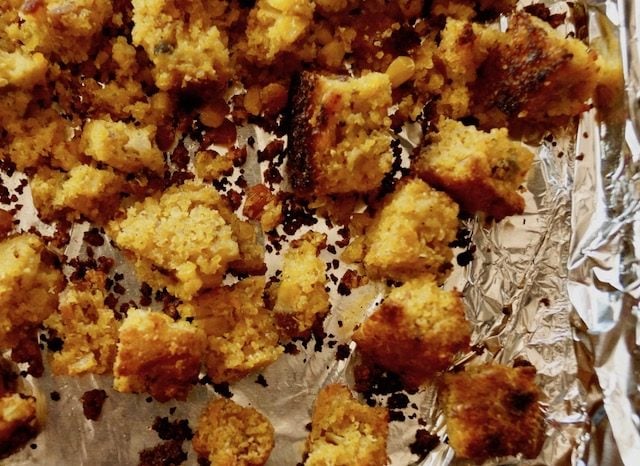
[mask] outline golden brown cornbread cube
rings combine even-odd
[[[509,139],[507,128],[495,129],[485,132],[453,120],[441,119],[438,124],[438,131],[431,136],[431,142],[421,150],[414,162],[415,173],[431,185],[448,193],[466,211],[470,213],[482,212],[498,220],[510,215],[523,213],[524,201],[518,190],[526,178],[533,160],[533,153],[519,142]]]
[[[182,317],[194,317],[194,324],[203,330],[207,338],[207,346],[204,361],[209,376],[217,383],[235,381],[274,362],[283,351],[278,344],[279,337],[273,316],[266,310],[263,299],[265,281],[264,277],[250,277],[232,286],[226,286],[202,293],[177,309]]]
[[[386,447],[388,431],[388,413],[385,408],[368,406],[357,401],[346,386],[338,384],[326,385],[319,393],[315,402],[311,423],[311,431],[306,442],[306,455],[305,466],[349,466],[353,465],[366,466],[382,466],[388,464]]]
[[[479,461],[492,457],[522,454],[527,458],[537,457],[544,441],[544,431],[543,416],[538,402],[542,393],[535,382],[536,369],[530,365],[513,368],[501,365],[484,365],[469,368],[464,372],[445,375],[442,399],[450,444],[459,458],[465,458]]]
[[[390,77],[384,73],[371,73],[358,78],[330,77],[304,71],[300,76],[298,84],[292,87],[292,113],[289,133],[288,170],[294,190],[300,195],[364,192],[378,188],[387,172],[391,169],[392,159],[390,127],[391,121],[386,113],[392,102]]]
[[[157,146],[155,142],[156,127],[153,125],[138,127],[131,123],[127,123],[107,119],[89,121],[85,126],[82,133],[82,143],[84,152],[98,162],[102,162],[118,170],[129,173],[134,173],[145,168],[157,173],[162,173],[164,169],[164,155]]]
[[[55,375],[79,375],[87,373],[103,374],[110,373],[115,359],[118,330],[118,324],[111,309],[105,305],[105,275],[101,272],[90,270],[82,280],[70,282],[60,295],[58,311],[50,316],[44,323],[48,328],[55,331],[55,335],[63,341],[62,350],[54,353],[51,366]]]
[[[221,466],[261,466],[266,463],[274,446],[274,428],[265,416],[252,407],[243,407],[230,400],[223,398],[219,398],[210,402],[201,414],[192,443],[194,449],[200,456],[208,459],[212,465]]]
[[[284,256],[281,279],[276,292],[274,308],[275,318],[282,333],[286,336],[293,337],[301,335],[310,330],[316,319],[323,317],[329,311],[329,295],[325,288],[326,283],[325,264],[318,256],[320,250],[326,243],[326,235],[314,232],[308,232],[300,238],[291,242]]]
[[[130,309],[126,318],[119,329],[117,351],[114,367],[114,388],[118,391],[128,393],[148,393],[160,402],[176,399],[185,400],[193,384],[197,382],[202,358],[206,347],[206,338],[202,330],[184,321],[175,321],[165,314],[148,310]]]
[[[470,338],[470,325],[465,319],[464,308],[458,292],[441,290],[430,278],[417,278],[393,289],[385,300],[365,322],[354,333],[353,338],[365,359],[401,376],[406,385],[411,388],[416,388],[438,372],[445,370],[451,365],[457,353],[468,349]]]
[[[40,430],[40,423],[37,416],[36,405],[36,400],[34,397],[17,394],[12,394],[0,398],[0,459],[6,457],[25,445],[30,440],[36,436]]]
[[[445,278],[450,270],[450,262],[453,255],[449,245],[455,238],[458,226],[458,205],[444,193],[435,190],[421,180],[413,179],[400,184],[393,193],[386,198],[382,207],[375,215],[373,222],[366,232],[364,264],[367,274],[372,278],[385,278],[402,281],[426,274],[434,277],[437,281]]]
[[[202,288],[210,288],[220,284],[230,262],[240,259],[237,237],[232,227],[223,217],[219,209],[222,203],[219,193],[211,186],[195,183],[186,183],[170,188],[162,194],[150,197],[128,208],[124,217],[110,222],[107,231],[117,244],[134,263],[136,272],[140,279],[157,288],[166,287],[169,292],[183,299],[190,299]]]
[[[37,326],[52,313],[56,310],[58,303],[58,293],[62,289],[64,281],[61,271],[53,265],[52,257],[39,237],[30,233],[23,233],[6,239],[0,242],[0,348],[11,348],[17,341],[19,330],[24,327]]]

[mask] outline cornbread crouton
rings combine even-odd
[[[485,132],[453,120],[441,119],[438,124],[438,132],[431,136],[431,143],[423,148],[414,162],[414,169],[416,174],[431,185],[448,193],[466,211],[470,213],[481,211],[498,220],[510,215],[523,213],[524,200],[517,190],[525,180],[533,159],[533,153],[520,143],[509,139],[506,127]]]
[[[25,327],[37,326],[52,313],[56,310],[58,303],[58,293],[63,287],[64,280],[61,271],[52,265],[52,260],[41,239],[30,232],[10,237],[0,242],[0,348],[7,349],[16,344],[19,337],[20,330]]]
[[[202,288],[214,287],[220,284],[230,262],[239,259],[240,253],[234,231],[218,209],[223,202],[214,187],[195,183],[186,183],[169,189],[159,196],[149,197],[127,209],[124,217],[110,222],[107,230],[116,243],[134,263],[139,278],[157,288],[166,287],[169,292],[183,299],[190,299]]]
[[[309,330],[317,319],[322,317],[329,311],[329,295],[325,288],[326,283],[325,264],[318,256],[320,250],[326,244],[326,235],[314,232],[308,232],[299,239],[291,242],[287,251],[285,252],[281,280],[277,288],[274,309],[276,321],[283,335],[293,337],[301,335]]]
[[[151,125],[140,128],[131,123],[117,122],[109,120],[92,120],[85,125],[82,135],[82,143],[85,153],[97,161],[102,162],[124,172],[133,173],[145,168],[160,174],[164,169],[164,156],[155,143],[156,126]]]
[[[484,365],[470,368],[463,372],[445,375],[444,381],[443,404],[450,444],[459,458],[482,460],[490,457],[522,454],[529,459],[537,456],[544,441],[543,416],[538,403],[541,392],[535,382],[536,369],[530,365],[513,368],[501,365]]]
[[[403,183],[391,194],[385,200],[382,207],[375,216],[373,222],[366,232],[364,264],[368,276],[375,279],[383,278],[404,281],[420,275],[428,274],[438,281],[443,279],[449,274],[452,252],[448,245],[455,239],[458,226],[458,205],[445,194],[435,190],[421,180],[414,179]]]
[[[329,77],[303,71],[297,84],[292,87],[292,112],[289,132],[288,169],[294,190],[301,195],[364,192],[378,188],[385,174],[391,169],[392,159],[390,127],[391,121],[386,112],[392,102],[389,75],[382,73],[370,73],[359,78]]]
[[[34,397],[17,394],[12,394],[0,398],[0,459],[8,456],[25,445],[30,440],[37,435],[40,430],[40,423],[37,416],[36,405],[36,400]]]
[[[388,431],[388,411],[384,408],[367,406],[357,401],[346,386],[338,384],[332,384],[324,387],[319,393],[315,402],[311,423],[311,431],[306,442],[306,455],[305,466],[348,466],[352,465],[367,466],[382,466],[388,463],[386,448]]]
[[[393,289],[389,295],[373,314],[354,333],[353,338],[364,357],[378,365],[401,376],[406,385],[411,388],[416,388],[436,373],[449,367],[457,353],[468,348],[470,337],[470,325],[465,319],[464,308],[458,292],[441,290],[433,280],[419,278],[407,282],[401,286]]]
[[[138,393],[147,392],[160,402],[176,399],[184,400],[193,384],[197,382],[201,361],[206,345],[206,338],[203,331],[185,321],[175,321],[166,315],[158,312],[135,309],[130,309],[126,318],[119,329],[119,339],[114,367],[114,388],[118,391],[128,393]]]
[[[268,419],[254,408],[241,406],[228,399],[222,398],[210,402],[205,409],[200,417],[195,435],[192,441],[194,450],[201,456],[207,458],[213,466],[261,466],[266,463],[274,446],[274,429]]]
[[[43,82],[45,78],[48,66],[48,62],[41,53],[28,54],[21,51],[9,52],[0,49],[0,89],[10,86],[29,90],[35,85]]]
[[[264,307],[263,294],[265,283],[264,277],[250,277],[232,286],[223,287],[200,294],[187,304],[182,305],[178,309],[182,317],[194,317],[194,324],[203,330],[207,338],[207,346],[204,360],[207,372],[214,382],[233,382],[274,362],[283,351],[278,344],[279,337],[273,317]]]
[[[62,339],[63,345],[62,350],[53,354],[52,369],[55,375],[80,375],[86,373],[104,374],[110,373],[115,359],[118,325],[112,310],[105,306],[105,275],[101,272],[89,270],[84,279],[76,282],[70,282],[60,295],[58,311],[50,316],[45,322],[46,327],[55,331],[56,336]]]

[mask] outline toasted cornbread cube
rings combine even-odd
[[[209,403],[203,412],[198,422],[197,430],[192,441],[194,450],[202,457],[207,458],[213,466],[261,466],[266,463],[274,446],[274,428],[266,417],[252,407],[244,407],[224,398],[219,398]]]
[[[294,190],[300,195],[364,192],[379,188],[385,174],[390,171],[393,157],[391,149],[390,120],[386,113],[391,104],[391,85],[388,75],[383,73],[370,73],[359,78],[329,77],[304,71],[300,77],[299,85],[293,89],[292,110],[288,154],[288,170]]]
[[[436,373],[449,367],[457,353],[468,348],[470,337],[470,325],[465,319],[464,308],[458,292],[441,290],[433,280],[426,278],[419,278],[407,282],[401,286],[393,289],[389,295],[373,314],[354,333],[353,338],[364,357],[378,365],[401,376],[406,385],[411,388],[416,388]]]
[[[325,264],[318,256],[320,250],[326,244],[326,235],[314,232],[308,232],[299,239],[290,242],[289,249],[285,252],[281,280],[277,289],[274,310],[276,320],[281,331],[286,336],[293,337],[301,335],[310,330],[316,319],[323,317],[329,311],[329,295],[325,288],[326,283]]]
[[[11,53],[0,50],[0,89],[9,86],[25,89],[31,89],[34,85],[44,81],[48,66],[48,62],[41,53],[28,54],[21,51],[16,51]]]
[[[10,348],[17,343],[18,333],[21,328],[31,326],[37,326],[52,313],[56,310],[58,303],[58,292],[63,288],[63,277],[62,272],[52,265],[42,240],[34,234],[26,233],[10,237],[0,242],[0,348]]]
[[[448,245],[455,239],[458,226],[458,206],[445,194],[435,190],[421,180],[410,180],[400,185],[385,201],[382,208],[377,213],[371,225],[367,230],[365,240],[366,253],[364,259],[364,263],[367,274],[373,278],[386,278],[403,281],[426,273],[438,280],[445,278],[450,270],[450,262],[453,256],[452,252]]]
[[[118,391],[128,393],[148,393],[161,402],[173,399],[185,400],[193,384],[197,382],[202,358],[206,345],[206,338],[203,331],[185,321],[174,321],[168,316],[159,312],[131,309],[119,330],[119,339],[114,369],[114,388]]]
[[[150,197],[128,208],[125,217],[109,223],[107,230],[117,244],[135,263],[135,269],[140,279],[157,288],[166,287],[168,291],[183,299],[190,299],[202,288],[214,287],[220,284],[230,262],[241,258],[235,233],[219,210],[222,200],[217,191],[211,186],[194,183],[186,183],[169,189],[158,197]]]
[[[348,388],[339,384],[332,384],[324,387],[317,396],[314,407],[311,424],[311,431],[306,442],[306,455],[305,466],[348,466],[352,465],[367,466],[382,466],[388,463],[386,448],[388,431],[388,411],[384,408],[367,406],[355,400]]]
[[[194,317],[194,324],[203,330],[207,337],[207,347],[204,361],[209,375],[214,382],[233,382],[252,372],[260,370],[275,361],[283,351],[278,344],[279,337],[272,314],[266,310],[262,296],[265,284],[264,277],[250,277],[232,286],[223,287],[200,294],[187,304],[182,305],[178,309],[182,317]]]
[[[459,458],[481,460],[496,456],[515,455],[521,453],[529,459],[537,456],[544,441],[543,416],[538,403],[541,393],[535,382],[536,369],[530,365],[513,368],[501,365],[484,365],[470,368],[463,372],[445,375],[444,383],[443,404],[450,444]]]
[[[133,173],[145,168],[160,174],[164,169],[164,156],[155,143],[156,126],[151,125],[139,128],[132,124],[107,120],[92,120],[85,125],[82,135],[82,142],[85,153],[97,161],[102,162],[124,172]]]
[[[498,220],[510,215],[523,213],[524,200],[517,190],[525,180],[533,159],[533,153],[520,143],[509,139],[506,128],[494,129],[487,133],[453,120],[441,119],[438,125],[438,132],[432,135],[431,144],[422,149],[414,164],[415,173],[431,185],[448,193],[466,211],[470,213],[481,211]]]
[[[0,398],[0,459],[6,457],[25,445],[30,440],[37,435],[40,430],[40,423],[37,416],[36,405],[36,400],[34,397],[17,394],[12,394]]]
[[[55,375],[79,375],[87,373],[103,374],[110,373],[115,359],[118,328],[118,324],[111,309],[105,306],[105,275],[101,272],[90,270],[82,281],[70,282],[60,295],[58,311],[50,316],[45,322],[46,327],[55,331],[56,336],[62,339],[63,345],[62,350],[53,354],[52,369]]]
[[[500,127],[509,124],[536,124],[547,127],[563,123],[569,118],[579,114],[588,108],[586,101],[592,97],[597,83],[596,54],[578,40],[564,37],[545,22],[524,12],[517,12],[510,17],[507,32],[493,35],[495,39],[485,60],[478,69],[474,89],[474,113],[484,127]]]

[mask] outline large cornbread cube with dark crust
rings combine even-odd
[[[448,374],[444,378],[442,402],[446,418],[449,443],[459,458],[482,460],[492,457],[522,454],[525,458],[533,458],[537,456],[544,441],[544,429],[543,414],[539,405],[541,392],[535,381],[536,371],[533,366],[510,367],[496,364],[471,367],[464,372]]]
[[[392,159],[390,126],[391,121],[387,113],[392,102],[390,79],[385,73],[370,73],[358,78],[335,76],[331,77],[304,71],[292,87],[291,102],[291,113],[288,144],[288,170],[293,188],[300,195],[320,195],[370,191],[379,187],[385,174],[391,169]]]
[[[468,348],[470,337],[470,325],[465,319],[464,309],[459,293],[455,291],[446,291],[438,287],[434,281],[428,278],[419,278],[407,282],[401,286],[393,289],[389,295],[373,314],[358,328],[353,337],[365,359],[401,376],[407,387],[416,388],[438,372],[447,369],[452,363],[457,353]]]
[[[523,213],[524,199],[517,190],[525,180],[533,159],[533,153],[520,143],[509,139],[507,130],[503,128],[485,132],[450,119],[441,119],[438,124],[438,131],[432,135],[430,143],[421,150],[414,163],[414,169],[417,175],[433,186],[446,192],[465,210],[470,213],[482,212],[498,220],[510,215]]]
[[[18,394],[10,394],[0,398],[0,459],[6,457],[25,445],[30,440],[37,435],[41,428],[37,413],[35,397]]]

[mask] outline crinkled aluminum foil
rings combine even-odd
[[[527,183],[525,214],[507,218],[495,226],[468,220],[466,227],[473,231],[474,261],[466,267],[456,267],[446,286],[464,290],[467,315],[474,326],[474,352],[462,357],[459,364],[492,361],[510,363],[521,357],[535,365],[544,395],[547,440],[537,460],[507,459],[486,464],[575,465],[635,465],[640,461],[639,326],[640,188],[640,41],[639,36],[640,10],[634,0],[595,2],[583,10],[588,39],[592,44],[610,36],[621,45],[625,76],[628,118],[599,120],[594,110],[584,115],[579,122],[552,141],[543,141]],[[214,392],[210,386],[197,385],[186,402],[149,402],[144,395],[119,394],[111,389],[112,377],[76,377],[25,379],[48,407],[47,426],[32,444],[5,461],[9,465],[137,465],[139,452],[161,442],[150,426],[157,415],[189,420],[194,429],[199,412]],[[353,382],[352,370],[358,359],[350,332],[385,297],[382,285],[370,284],[353,290],[350,296],[340,296],[332,283],[332,312],[324,324],[328,337],[321,351],[315,350],[313,340],[296,355],[284,355],[262,373],[268,386],[258,385],[253,375],[230,387],[236,402],[254,405],[271,419],[276,431],[276,445],[268,464],[274,466],[294,465],[300,462],[312,405],[320,386],[335,381]],[[392,465],[438,465],[461,464],[445,441],[444,419],[437,405],[437,391],[429,385],[410,397],[410,405],[404,412],[405,420],[390,423],[389,453]],[[250,185],[260,182],[256,151],[264,147],[270,136],[257,128],[245,128],[240,135],[241,143],[252,135],[257,142],[250,152],[244,175]],[[109,393],[99,422],[85,420],[79,398],[86,389],[101,387]],[[425,458],[409,453],[418,427],[438,436],[441,441]],[[46,230],[34,215],[28,188],[18,202],[25,204],[19,216],[23,230],[33,225]],[[69,257],[82,254],[82,235],[89,225],[74,226],[72,240],[65,253]],[[350,344],[351,357],[337,361],[335,347],[341,343]],[[579,5],[572,9],[562,2],[551,5],[553,12],[581,12]],[[417,139],[415,132],[403,133],[404,149],[411,148]],[[312,228],[324,230],[335,240],[337,231],[321,222]],[[277,269],[280,258],[273,255],[269,261],[270,273]],[[189,458],[186,464],[196,464],[196,456],[186,441]],[[108,244],[99,253],[119,256]],[[2,181],[14,189],[20,176]],[[139,283],[127,282],[129,290],[139,290]],[[60,393],[60,401],[50,401],[52,391]],[[334,257],[324,250],[323,257],[330,262]],[[121,259],[118,271],[128,269]],[[343,266],[332,272],[340,278]]]

